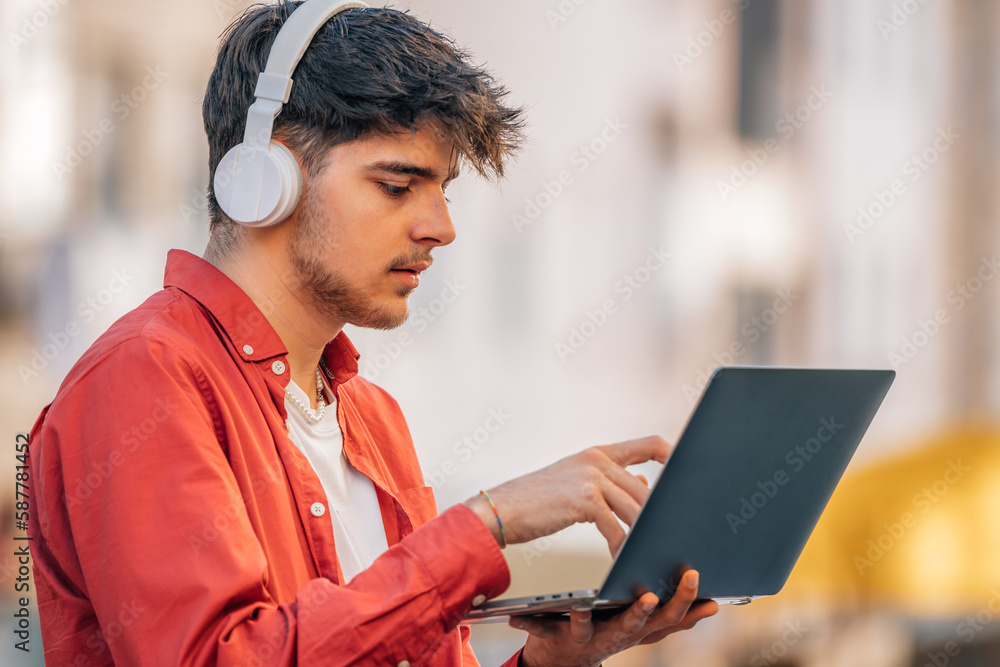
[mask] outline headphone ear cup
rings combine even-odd
[[[271,141],[267,152],[242,143],[230,150],[219,163],[214,178],[214,189],[217,202],[228,217],[241,224],[251,227],[265,227],[277,224],[291,215],[300,200],[302,191],[302,174],[297,161],[289,149],[279,142]]]
[[[300,201],[303,187],[303,179],[300,167],[292,152],[282,143],[271,141],[269,145],[268,160],[262,189],[260,221],[257,226],[264,227],[277,224],[289,217]]]

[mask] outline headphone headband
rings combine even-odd
[[[307,0],[293,11],[279,31],[270,50],[264,71],[260,73],[254,93],[255,99],[248,111],[243,142],[229,151],[217,167],[213,182],[217,201],[228,217],[242,224],[258,227],[276,224],[292,213],[301,195],[301,171],[292,153],[284,146],[271,140],[274,121],[289,98],[293,82],[291,76],[316,34],[326,22],[341,12],[369,6],[363,2],[336,0]]]
[[[351,9],[369,7],[365,2],[336,0],[308,0],[294,10],[281,28],[271,47],[264,71],[260,73],[255,90],[255,100],[248,113],[248,121],[244,135],[244,144],[264,146],[270,141],[274,120],[284,104],[288,102],[293,81],[291,76],[316,34],[325,23],[338,14]]]

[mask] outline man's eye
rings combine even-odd
[[[388,196],[395,198],[400,197],[410,191],[409,186],[396,186],[389,184],[380,182],[378,185]]]

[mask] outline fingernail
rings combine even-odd
[[[688,581],[687,586],[691,589],[696,589],[698,585],[699,581],[699,574],[695,571],[688,577]]]
[[[526,623],[522,622],[518,622],[516,625],[517,629],[521,629],[522,630],[526,627]]]

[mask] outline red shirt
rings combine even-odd
[[[468,644],[469,628],[457,624],[478,596],[495,597],[509,586],[509,571],[493,536],[473,511],[461,504],[438,516],[432,490],[424,484],[406,423],[396,402],[386,392],[358,376],[358,353],[342,332],[324,350],[348,461],[375,483],[389,550],[347,585],[342,585],[326,498],[319,479],[287,434],[284,392],[290,378],[285,347],[260,310],[239,287],[207,261],[176,249],[168,255],[164,289],[117,322],[80,358],[34,426],[30,437],[32,546],[43,643],[48,664],[61,665],[478,665]]]

